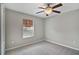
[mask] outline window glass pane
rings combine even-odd
[[[33,21],[28,19],[23,19],[23,38],[25,38],[32,37],[34,34],[33,35],[34,31]]]

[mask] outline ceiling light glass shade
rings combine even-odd
[[[43,11],[47,14],[51,14],[52,12],[52,8],[48,8]]]

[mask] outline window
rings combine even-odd
[[[33,20],[27,19],[23,19],[23,38],[33,37],[32,36],[34,35],[34,31]]]

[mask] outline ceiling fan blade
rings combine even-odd
[[[63,5],[64,4],[60,3],[52,7],[53,9],[59,7]]]
[[[40,7],[38,8],[43,9],[44,9],[46,8]]]
[[[36,14],[44,12],[45,11],[40,11],[36,13]]]
[[[58,13],[62,13],[59,11],[53,10],[53,12]]]

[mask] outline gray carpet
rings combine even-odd
[[[69,48],[64,47],[54,44],[52,44],[48,42],[42,42],[28,46],[26,46],[19,48],[9,51],[6,52],[6,55],[79,55],[79,51],[74,50]]]

